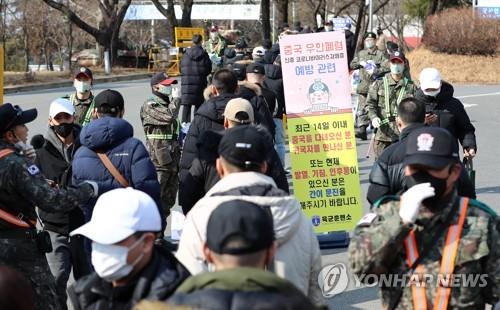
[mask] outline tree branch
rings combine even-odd
[[[373,12],[374,15],[378,13],[379,9],[380,10],[390,2],[390,0],[384,0]]]
[[[69,8],[65,5],[61,3],[51,0],[41,0],[51,7],[61,12],[67,16],[69,20],[75,24],[79,28],[93,36],[97,39],[101,35],[105,32],[91,26],[79,17]]]
[[[343,11],[347,9],[355,3],[358,1],[356,0],[352,0],[350,1],[346,4],[338,9],[338,10],[334,12],[335,16],[339,16]]]

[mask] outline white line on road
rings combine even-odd
[[[467,104],[465,103],[463,104],[465,108],[473,107],[479,105],[477,104]]]
[[[476,97],[493,96],[500,95],[500,92],[495,92],[493,93],[487,93],[471,95],[461,96],[455,97],[458,99],[469,98]]]

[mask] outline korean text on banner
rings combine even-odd
[[[288,128],[294,194],[301,203],[302,209],[311,220],[317,233],[347,230],[352,230],[362,215],[362,205],[352,109],[348,68],[344,34],[340,31],[310,34],[288,35],[280,39]]]

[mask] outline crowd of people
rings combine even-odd
[[[198,309],[322,309],[326,303],[318,282],[322,265],[319,245],[311,223],[288,188],[283,117],[286,112],[279,43],[264,42],[251,50],[243,37],[231,49],[216,27],[211,28],[209,40],[203,44],[201,36],[195,35],[181,62],[181,84],[161,71],[150,79],[151,93],[139,110],[146,143],[134,138],[133,126],[124,119],[127,104],[119,91],[108,89],[94,95],[92,70],[82,67],[74,73],[74,94],[55,99],[50,105],[46,135],[35,135],[28,144],[28,124],[37,117],[36,109],[25,110],[8,103],[0,106],[0,241],[0,265],[0,287],[16,281],[6,292],[22,288],[26,294],[11,293],[13,308],[3,307],[5,301],[0,297],[2,309],[66,309],[68,298],[76,309],[150,309],[160,304]],[[356,138],[367,140],[371,128],[376,157],[371,173],[367,198],[373,207],[358,223],[349,248],[352,269],[357,275],[419,273],[484,273],[490,276],[486,289],[455,287],[433,287],[422,294],[413,285],[402,289],[382,287],[382,303],[390,309],[421,308],[427,297],[452,308],[477,307],[498,302],[498,232],[495,213],[475,199],[475,189],[459,158],[459,143],[468,161],[476,154],[475,130],[460,101],[453,97],[453,85],[441,80],[440,72],[433,67],[421,71],[418,86],[410,78],[409,63],[401,49],[391,41],[377,45],[377,34],[369,32],[364,37],[364,48],[348,59],[351,70],[359,70]],[[177,199],[186,217],[178,249],[164,238],[166,220]],[[281,35],[309,32],[294,25]],[[440,261],[451,258],[454,262],[440,267]],[[71,271],[76,282],[67,288]],[[318,31],[331,31],[330,23]]]

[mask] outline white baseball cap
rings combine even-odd
[[[57,99],[53,101],[50,105],[49,112],[49,117],[54,118],[57,114],[62,113],[66,113],[72,115],[74,115],[75,111],[74,107],[70,100],[65,98],[57,98]]]
[[[439,71],[435,68],[426,68],[421,71],[419,79],[421,89],[423,90],[430,89],[437,89],[441,87],[441,76]]]
[[[92,218],[89,222],[70,233],[70,236],[77,235],[82,235],[100,244],[114,244],[123,240],[137,232],[160,232],[162,227],[160,214],[157,206],[152,198],[144,192],[130,188],[123,188],[115,189],[105,193],[99,197],[93,210]]]
[[[264,47],[260,46],[256,47],[255,47],[252,52],[252,56],[263,57],[265,55],[265,51]]]

